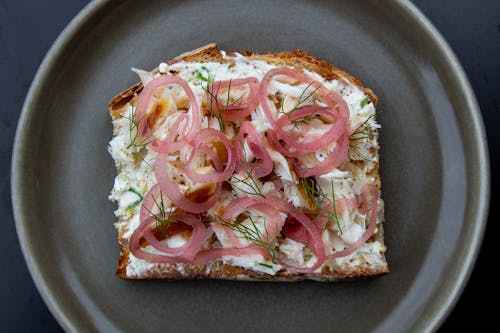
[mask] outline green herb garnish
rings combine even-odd
[[[149,213],[151,217],[155,222],[155,227],[157,231],[159,231],[162,236],[165,237],[170,226],[170,223],[174,223],[177,221],[173,217],[174,210],[166,210],[165,207],[163,198],[163,194],[164,193],[160,192],[159,201],[156,199],[154,199],[154,206],[158,210],[157,214],[150,209],[146,208]]]
[[[143,138],[139,132],[139,127],[138,123],[135,119],[136,112],[136,108],[133,108],[129,117],[123,117],[129,121],[129,138],[130,142],[126,149],[128,149],[132,147],[139,148],[143,147],[147,145],[153,141],[154,140],[148,140],[152,137],[152,133],[147,136],[149,137]]]
[[[200,80],[201,81],[208,83],[212,83],[213,82],[213,78],[209,71],[207,67],[203,66],[201,66],[201,68],[196,70],[195,73],[196,78]],[[206,76],[205,74],[206,72]]]
[[[236,189],[240,191],[249,195],[256,195],[265,198],[265,197],[254,176],[253,171],[256,165],[261,159],[256,159],[251,163],[247,162],[246,157],[246,153],[244,148],[244,144],[240,139],[239,141],[242,147],[242,150],[245,156],[240,159],[241,164],[246,167],[242,170],[245,175],[234,174],[233,176],[236,180],[226,180],[226,182]]]
[[[360,103],[360,107],[363,108],[370,102],[370,98],[369,96],[365,96],[365,97]]]
[[[235,174],[231,177],[236,180],[226,180],[226,182],[236,189],[240,191],[249,195],[256,195],[265,198],[265,196],[262,192],[257,183],[251,170],[242,170],[245,174],[241,179],[239,174]],[[249,187],[247,188],[244,187]]]
[[[366,156],[365,156],[359,151],[358,146],[363,140],[376,138],[378,133],[374,133],[369,121],[376,116],[373,114],[366,118],[366,120],[362,122],[350,136],[349,138],[350,142],[349,146],[351,151],[357,156],[364,160],[368,161],[372,159]]]
[[[292,120],[292,114],[296,111],[309,99],[315,94],[319,87],[314,88],[313,90],[306,95],[306,91],[312,86],[313,82],[310,82],[306,87],[301,93],[298,100],[295,104],[290,110],[286,111],[285,112],[284,107],[286,96],[282,99],[281,103],[281,107],[278,113],[284,114],[290,120],[293,125],[292,130],[295,130],[299,124],[303,124],[308,125],[309,121],[315,118],[316,116],[314,112],[310,114],[300,118]]]
[[[137,195],[138,199],[130,204],[126,207],[126,210],[129,210],[136,207],[137,206],[143,201],[143,197],[141,193],[136,189],[132,187],[127,190],[129,192],[135,193],[133,194]]]
[[[241,235],[235,237],[247,239],[255,245],[263,248],[272,260],[272,263],[276,264],[277,250],[276,251],[277,244],[277,240],[269,238],[265,220],[264,221],[264,227],[267,234],[264,236],[252,217],[248,215],[248,219],[252,224],[248,226],[236,221],[226,220],[220,217],[217,218],[222,221],[222,225],[231,229],[239,233]]]
[[[356,128],[356,130],[350,135],[349,140],[356,140],[371,139],[377,136],[376,135],[376,134],[372,132],[372,128],[369,122],[370,120],[371,119],[375,117],[375,114],[372,114]]]
[[[300,182],[303,189],[306,195],[312,203],[314,208],[318,213],[318,215],[322,216],[335,222],[338,228],[341,235],[343,234],[343,231],[339,221],[335,205],[335,199],[334,184],[332,179],[331,184],[332,196],[330,197],[325,193],[319,184],[317,184],[315,180],[310,178],[301,178]],[[333,211],[325,207],[324,203],[325,201],[331,205],[333,209]],[[324,228],[325,230],[327,227],[327,223],[325,223]]]

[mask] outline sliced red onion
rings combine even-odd
[[[185,116],[180,116],[173,125],[167,138],[161,141],[157,140],[151,143],[151,147],[157,152],[168,153],[176,151],[186,144],[197,133],[200,126],[200,111],[198,103],[194,94],[185,80],[177,76],[169,75],[162,75],[149,82],[143,89],[139,95],[137,103],[137,107],[135,115],[135,120],[138,125],[138,130],[140,134],[145,140],[149,140],[152,134],[145,118],[148,110],[148,104],[154,93],[160,87],[172,85],[180,85],[186,93],[190,102],[190,107],[187,114],[189,115],[190,123],[189,131],[184,133],[188,124],[179,129],[180,121],[186,120]]]
[[[183,246],[175,248],[171,248],[166,246],[156,239],[156,238],[151,232],[151,226],[156,221],[150,216],[134,231],[130,239],[129,248],[132,254],[138,258],[157,263],[184,263],[191,262],[200,250],[202,245],[206,242],[209,236],[205,227],[199,218],[183,213],[185,214],[170,216],[177,221],[168,223],[185,223],[193,228],[191,236]],[[156,254],[144,251],[140,245],[141,237],[144,237],[148,243],[163,254]]]
[[[332,152],[330,152],[326,159],[314,166],[310,168],[306,168],[299,164],[294,164],[294,170],[298,177],[305,178],[313,176],[318,176],[327,173],[340,166],[344,162],[348,152],[349,146],[349,139],[347,135],[343,135],[340,139]]]
[[[358,249],[373,235],[376,228],[376,225],[378,213],[377,202],[378,202],[379,192],[378,188],[375,185],[367,184],[362,188],[361,199],[361,205],[359,209],[361,211],[365,210],[368,215],[368,207],[367,207],[369,199],[371,199],[371,204],[370,223],[368,228],[359,240],[346,249],[327,256],[326,259],[333,259],[343,257],[349,255]]]
[[[343,98],[337,92],[327,90],[323,85],[304,74],[288,68],[276,68],[266,73],[261,84],[259,95],[261,106],[273,129],[267,132],[267,136],[270,143],[276,150],[289,157],[299,157],[305,153],[317,151],[328,147],[337,141],[337,146],[327,159],[312,168],[305,168],[299,165],[295,165],[295,169],[299,177],[307,177],[326,173],[338,166],[344,161],[348,153],[348,138],[347,134],[349,117],[349,109]],[[300,107],[288,115],[274,116],[267,97],[269,84],[274,77],[280,75],[288,76],[300,82],[308,84],[322,99],[326,106],[310,105]],[[308,137],[307,132],[308,125],[301,125],[291,130],[285,130],[286,127],[290,127],[293,121],[299,120],[312,114],[331,118],[332,124],[330,129],[320,136],[314,136]]]
[[[240,142],[235,143],[236,163],[236,171],[245,171],[249,172],[251,170],[256,177],[259,178],[263,177],[271,173],[273,169],[273,162],[264,144],[260,135],[256,130],[253,124],[249,121],[245,121],[241,124],[238,136],[238,141]],[[243,145],[246,141],[255,158],[261,161],[255,163],[248,162],[245,155]]]
[[[325,260],[325,250],[321,232],[317,225],[312,221],[303,213],[291,213],[288,218],[298,222],[299,228],[287,229],[283,228],[282,232],[283,236],[287,237],[299,242],[307,244],[316,257],[317,261],[312,267],[296,267],[288,264],[279,259],[278,258],[278,263],[285,268],[292,271],[303,273],[312,273],[322,266]],[[306,235],[301,234],[305,231]]]
[[[177,184],[171,179],[165,167],[169,161],[169,155],[159,154],[154,165],[154,170],[157,181],[161,190],[171,201],[174,205],[183,210],[190,213],[203,213],[215,205],[219,197],[222,186],[221,183],[217,183],[215,193],[206,201],[202,203],[195,203],[186,198],[180,191]]]
[[[184,170],[189,178],[198,183],[205,183],[220,182],[229,178],[233,173],[235,168],[236,162],[231,144],[225,135],[221,132],[211,128],[206,128],[197,133],[192,144],[193,148],[190,156],[184,168]],[[227,160],[226,165],[223,171],[218,170],[205,174],[196,173],[191,167],[192,162],[201,146],[204,147],[203,152],[207,153],[212,160],[215,166],[221,166],[220,158],[215,154],[208,152],[210,151],[215,152],[207,144],[214,141],[213,139],[215,139],[223,144],[227,153]]]
[[[218,81],[208,84],[208,89],[211,95],[217,96],[217,101],[207,93],[206,96],[208,102],[211,103],[211,108],[212,112],[218,112],[220,107],[222,110],[222,119],[226,121],[237,121],[242,120],[249,116],[251,112],[255,110],[259,102],[258,94],[259,90],[259,82],[257,78],[253,77],[246,78],[223,81]],[[225,94],[220,90],[234,89],[232,88],[248,85],[249,91],[241,99],[245,102],[235,105],[225,105],[220,96]]]

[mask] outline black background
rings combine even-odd
[[[38,67],[49,48],[60,32],[88,1],[84,0],[0,0],[0,90],[2,94],[0,101],[0,207],[3,218],[0,236],[2,247],[0,254],[0,332],[63,332],[39,296],[26,267],[18,244],[12,212],[10,196],[10,166],[13,140],[18,119],[26,93]],[[488,137],[492,176],[492,191],[489,221],[480,255],[467,287],[455,308],[439,331],[446,332],[462,328],[471,324],[478,329],[496,325],[494,307],[485,305],[486,300],[496,302],[498,289],[492,268],[497,265],[493,245],[498,232],[499,209],[497,205],[499,180],[495,171],[500,168],[499,151],[496,145],[500,144],[500,0],[413,0],[415,4],[426,14],[448,41],[460,60],[472,84],[482,111]]]

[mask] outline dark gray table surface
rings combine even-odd
[[[13,140],[17,122],[26,93],[38,67],[48,49],[61,31],[88,1],[81,0],[0,0],[0,90],[2,94],[0,101],[0,178],[2,229],[0,241],[3,245],[0,254],[0,332],[61,332],[62,330],[48,310],[38,293],[28,272],[18,244],[12,212],[10,196],[10,165]],[[493,248],[498,234],[497,222],[500,217],[498,205],[500,180],[497,171],[500,167],[500,77],[500,0],[414,0],[415,4],[424,12],[441,32],[455,51],[470,79],[481,108],[488,136],[492,175],[492,191],[489,221],[480,255],[470,280],[455,308],[440,330],[446,332],[472,324],[478,328],[496,324],[494,307],[484,304],[490,298],[496,303],[498,284],[491,269],[493,261],[498,261],[494,256],[498,251]]]

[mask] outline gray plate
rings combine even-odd
[[[246,331],[250,330],[311,331],[398,331],[435,329],[451,309],[470,273],[481,239],[488,204],[489,178],[485,137],[477,104],[463,71],[444,40],[414,6],[405,1],[186,1],[97,1],[86,7],[62,33],[46,57],[30,89],[18,127],[12,169],[12,194],[19,238],[31,273],[44,299],[62,326],[68,331]],[[116,171],[106,148],[113,131],[105,105],[112,96],[138,80],[129,67],[152,68],[161,61],[215,40],[224,49],[247,49],[261,52],[302,48],[335,64],[358,77],[380,97],[381,147],[381,170],[386,211],[386,236],[391,274],[380,278],[339,284],[301,283],[243,283],[218,281],[150,282],[129,282],[116,279],[114,273],[118,256],[117,236],[113,226],[115,206],[106,200]]]

